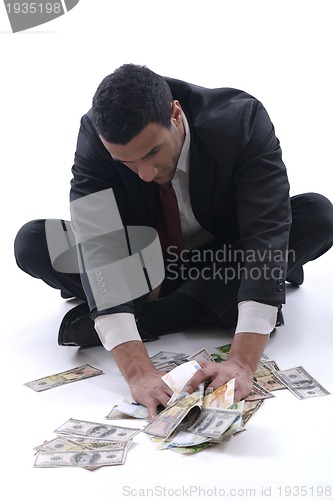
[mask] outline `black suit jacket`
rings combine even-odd
[[[280,144],[276,137],[273,125],[264,107],[257,99],[243,91],[230,88],[209,89],[166,77],[174,98],[179,101],[188,119],[191,135],[189,184],[192,209],[200,225],[227,244],[235,244],[242,249],[247,257],[244,267],[246,271],[240,284],[238,300],[256,300],[260,302],[277,305],[285,301],[284,281],[286,273],[288,244],[291,216],[288,179],[285,166],[282,160]],[[71,200],[112,187],[124,225],[135,225],[156,227],[158,204],[158,187],[152,182],[147,184],[122,163],[114,161],[101,142],[92,124],[90,111],[81,118],[71,185]],[[94,302],[87,280],[83,280],[90,307],[94,310]],[[131,303],[115,308],[112,312],[131,310]]]

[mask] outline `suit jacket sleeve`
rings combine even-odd
[[[291,222],[291,215],[289,191],[289,184],[285,166],[282,160],[282,152],[271,121],[265,109],[259,101],[253,100],[243,110],[239,118],[239,132],[240,150],[233,177],[240,243],[244,257],[240,288],[238,297],[239,301],[246,300],[253,300],[273,305],[279,305],[285,301],[285,282],[287,267],[289,234]]]

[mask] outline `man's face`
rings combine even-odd
[[[173,101],[171,116],[171,127],[167,128],[155,123],[150,123],[136,136],[128,143],[124,145],[110,143],[100,137],[103,144],[114,159],[120,161],[138,175],[143,181],[148,182],[152,181],[158,184],[164,184],[168,182],[173,178],[181,151],[184,140],[184,128],[182,120],[182,112],[178,101]]]

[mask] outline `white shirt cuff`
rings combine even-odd
[[[269,305],[250,300],[246,301],[241,301],[238,305],[238,321],[235,334],[247,332],[261,334],[270,334],[275,327],[276,323],[278,307]]]
[[[95,319],[94,325],[97,333],[105,349],[109,351],[121,344],[129,341],[138,340],[142,340],[139,334],[134,315],[130,313],[116,313],[114,314],[108,314],[100,316]]]

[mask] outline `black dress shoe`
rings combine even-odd
[[[58,344],[62,346],[93,347],[102,345],[94,326],[94,322],[90,317],[88,304],[84,302],[69,310],[65,315],[59,327]]]
[[[286,280],[286,281],[295,286],[301,286],[304,280],[304,273],[302,265],[301,267],[297,269],[292,273],[287,273]]]
[[[72,293],[69,293],[65,291],[61,290],[61,297],[64,299],[76,298],[75,297]]]
[[[59,346],[72,346],[86,348],[100,346],[102,345],[94,326],[94,322],[90,317],[90,313],[88,305],[86,302],[78,305],[68,311],[65,315],[59,327],[58,342]],[[138,329],[143,342],[147,342],[159,339],[159,337],[144,332],[140,329]]]

